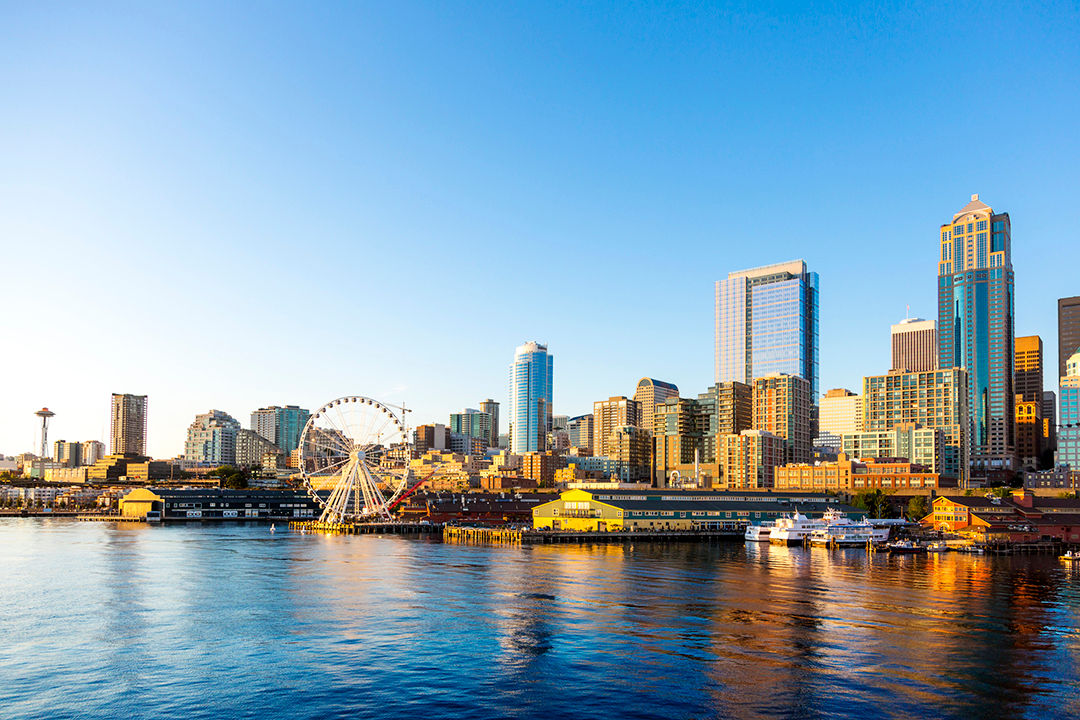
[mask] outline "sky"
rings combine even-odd
[[[275,403],[315,408],[341,395],[363,395],[414,408],[409,423],[439,422],[489,396],[505,403],[514,347],[531,339],[546,343],[554,357],[554,410],[571,416],[591,411],[593,401],[632,392],[642,375],[673,382],[694,397],[713,381],[713,283],[735,270],[802,257],[821,276],[820,388],[861,388],[861,377],[889,369],[889,326],[910,314],[935,319],[938,229],[975,194],[1012,218],[1017,335],[1040,334],[1046,346],[1046,387],[1055,387],[1056,298],[1080,294],[1077,194],[1080,181],[1080,7],[1075,3],[725,3],[88,3],[0,2],[0,441],[0,454],[30,451],[40,442],[35,409],[54,410],[49,440],[107,439],[110,392],[149,395],[148,451],[156,457],[176,456],[193,417],[214,407],[248,424],[250,410]]]

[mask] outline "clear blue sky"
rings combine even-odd
[[[294,403],[311,407],[348,393],[414,405],[412,423],[435,420],[490,395],[504,402],[514,346],[531,339],[548,343],[555,358],[555,412],[578,415],[609,394],[630,394],[643,374],[671,381],[693,396],[712,382],[713,282],[732,270],[801,257],[821,274],[821,388],[860,386],[862,375],[887,370],[889,325],[906,313],[935,318],[937,230],[973,193],[1013,218],[1018,334],[1042,334],[1051,368],[1056,354],[1056,297],[1080,294],[1077,194],[1080,189],[1080,11],[1075,3],[878,3],[859,6],[751,2],[724,6],[548,3],[0,3],[0,309],[5,349],[0,394],[0,453],[32,450],[37,432],[32,412],[45,404],[57,412],[50,438],[102,438],[112,391],[150,394],[150,452],[163,457],[181,452],[186,426],[197,412],[221,408],[243,421],[260,405]]]

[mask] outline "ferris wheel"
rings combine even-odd
[[[381,402],[361,396],[346,396],[327,403],[312,414],[305,425],[299,441],[301,474],[310,493],[323,506],[320,522],[340,523],[352,520],[390,520],[392,508],[407,489],[410,476],[409,463],[411,449],[404,424],[396,412]]]

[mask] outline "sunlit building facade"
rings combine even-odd
[[[510,443],[512,453],[544,451],[552,422],[553,357],[548,352],[547,346],[532,341],[517,347],[510,371]]]
[[[715,381],[720,382],[733,380],[749,384],[756,378],[775,373],[784,373],[801,377],[809,381],[812,399],[818,394],[818,373],[819,279],[817,273],[809,272],[803,259],[789,262],[730,273],[727,278],[715,283]]]
[[[1008,213],[997,213],[973,195],[970,203],[953,216],[952,222],[941,225],[938,286],[939,367],[943,368],[962,367],[968,372],[968,402],[972,426],[972,466],[981,475],[997,470],[1008,471],[1016,467],[1014,400],[1014,276],[1011,261],[1011,225]]]

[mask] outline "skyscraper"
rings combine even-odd
[[[491,418],[491,431],[488,440],[489,447],[497,447],[500,432],[499,417],[499,403],[489,398],[480,402],[480,411],[488,414]]]
[[[1066,377],[1066,360],[1080,348],[1080,296],[1075,297],[1064,298],[1058,299],[1058,346],[1059,362],[1058,377]]]
[[[1011,261],[1011,227],[1008,213],[997,213],[973,194],[971,201],[940,228],[938,298],[939,366],[944,369],[961,366],[967,370],[972,433],[972,466],[981,476],[990,471],[1015,469],[1014,395],[1013,380],[1014,338],[1014,276]]]
[[[1057,464],[1067,464],[1073,470],[1080,469],[1080,349],[1066,359],[1066,373],[1060,380],[1059,412],[1060,416],[1060,425],[1058,431],[1056,460]]]
[[[631,426],[640,427],[640,403],[624,396],[614,396],[605,401],[598,401],[594,402],[593,417],[594,427],[593,450],[596,455],[613,458],[615,440],[613,435],[616,429],[625,426]]]
[[[647,430],[651,433],[653,429],[653,418],[655,410],[657,404],[665,402],[669,397],[678,397],[679,389],[674,384],[645,377],[638,382],[633,399],[640,404],[639,427]]]
[[[811,396],[816,401],[818,390],[818,371],[819,279],[817,273],[809,272],[803,259],[731,273],[727,279],[715,283],[715,382],[736,381],[751,384],[756,378],[779,372],[802,377],[810,383]]]
[[[551,428],[552,406],[553,356],[548,354],[547,346],[532,341],[517,347],[515,357],[510,369],[510,421],[511,451],[516,454],[545,450],[547,435]]]
[[[465,435],[469,437],[482,439],[485,447],[490,446],[492,417],[488,413],[467,407],[463,412],[450,414],[449,428],[450,432]]]
[[[148,399],[146,395],[121,394],[113,393],[111,401],[111,453],[116,454],[132,453],[145,456],[147,423],[147,411]]]
[[[1043,345],[1040,336],[1025,336],[1015,338],[1014,364],[1016,441],[1017,455],[1021,463],[1036,469],[1043,451]]]
[[[918,372],[938,370],[938,344],[936,324],[933,320],[925,320],[917,318],[909,318],[891,326],[891,348],[892,352],[891,369]]]
[[[808,381],[800,376],[779,373],[755,379],[753,386],[753,429],[770,433],[785,440],[785,463],[809,463],[811,453],[812,401]]]
[[[283,407],[279,406],[264,407],[252,412],[250,416],[250,429],[276,446],[287,455],[297,449],[302,431],[310,416],[310,412],[295,405],[288,405]]]

